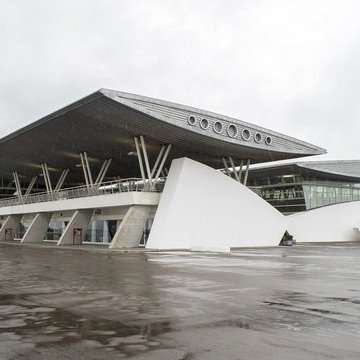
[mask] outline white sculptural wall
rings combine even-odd
[[[187,158],[181,158],[173,161],[154,221],[146,248],[158,249],[183,249],[225,251],[233,247],[277,246],[286,230],[286,219],[283,215],[245,186],[216,170],[207,166]]]
[[[330,205],[287,216],[288,222],[288,230],[298,242],[333,242],[350,241],[354,240],[354,232],[353,228],[358,228],[360,225],[360,200],[352,202]]]

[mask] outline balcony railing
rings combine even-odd
[[[59,200],[72,199],[84,197],[104,195],[127,192],[162,192],[165,183],[165,179],[160,179],[156,182],[143,181],[143,179],[135,178],[130,178],[128,179],[124,179],[101,183],[101,184],[68,188],[55,191],[49,193],[47,192],[38,193],[20,197],[12,197],[0,200],[0,207],[46,202]]]

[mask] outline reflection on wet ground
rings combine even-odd
[[[92,249],[87,251],[8,245],[0,245],[0,359],[116,359],[123,358],[146,359],[283,359],[324,359],[335,358],[358,359],[360,355],[360,244],[335,244],[331,245],[301,245],[289,248],[235,250],[231,255],[177,252],[169,253],[146,253],[110,254]]]

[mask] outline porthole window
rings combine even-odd
[[[193,126],[194,126],[196,122],[196,118],[192,115],[191,114],[188,118],[188,124],[192,125]]]
[[[209,121],[207,119],[203,118],[200,122],[200,127],[203,129],[208,129],[209,125]]]
[[[231,124],[227,127],[227,132],[230,137],[236,137],[236,136],[238,132],[238,130],[236,126],[237,125]]]
[[[214,131],[219,134],[221,133],[223,129],[223,125],[220,121],[216,121],[213,126]]]
[[[245,141],[249,141],[251,137],[251,133],[250,130],[246,129],[243,129],[242,132],[242,137]]]
[[[260,133],[256,133],[254,137],[255,141],[255,142],[260,143],[262,140],[262,135]]]
[[[272,143],[272,138],[270,136],[266,136],[265,141],[265,142],[267,145],[271,145]]]

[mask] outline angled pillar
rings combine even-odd
[[[134,137],[134,139],[136,150],[140,170],[143,181],[145,181],[146,180],[145,175],[143,163],[140,150],[139,142],[137,137]]]
[[[8,216],[0,230],[0,241],[14,240],[14,237],[17,226],[19,225],[22,217],[22,215],[12,215]]]
[[[93,179],[91,170],[90,165],[88,159],[87,153],[85,151],[84,154],[84,158],[85,164],[87,169],[89,182],[92,187],[93,184]]]
[[[241,184],[241,181],[243,169],[243,167],[244,163],[243,158],[240,163],[239,174],[238,172],[239,176],[239,181]]]
[[[129,208],[116,233],[115,234],[113,239],[109,246],[109,249],[126,248],[134,248],[138,247],[144,230],[145,225],[150,213],[151,206],[138,205],[134,205]]]
[[[223,156],[222,160],[224,167],[225,170],[227,175],[230,177],[231,177],[231,174],[226,160]]]
[[[61,174],[59,179],[56,185],[54,190],[57,191],[59,191],[62,187],[67,176],[69,172],[69,169],[64,169]]]
[[[92,216],[93,210],[76,210],[70,220],[59,240],[56,245],[73,245],[80,244],[84,241],[86,232]]]
[[[140,136],[140,143],[138,138],[134,136],[134,139],[139,165],[140,170],[143,181],[149,180],[150,188],[146,188],[148,192],[148,190],[152,190],[162,171],[165,163],[167,159],[172,146],[171,144],[161,146],[159,153],[155,162],[152,168],[150,168],[149,158],[148,157],[145,140],[143,136]]]
[[[28,229],[25,234],[21,241],[21,243],[37,243],[42,242],[47,231],[51,218],[52,214],[50,213],[38,213],[34,218]]]
[[[232,167],[232,170],[236,180],[239,182],[240,182],[240,179],[238,173],[237,173],[235,165],[233,160],[231,156],[229,157],[229,161]]]
[[[83,153],[80,153],[80,155],[81,163],[84,175],[85,182],[87,187],[89,188],[90,184],[89,182],[88,173],[84,159]]]
[[[15,172],[13,172],[14,181],[17,193],[17,195],[20,199],[22,196],[22,192],[21,185],[19,179],[18,174],[15,170]]]
[[[247,183],[248,175],[249,171],[250,161],[252,160],[248,159],[247,162],[245,173],[244,181],[243,183],[246,187]]]
[[[26,188],[25,196],[31,195],[30,194],[36,182],[37,178],[37,176],[34,176],[29,184],[27,190]]]
[[[167,145],[166,149],[160,164],[158,168],[157,172],[154,178],[156,182],[157,179],[158,180],[159,177],[167,159],[170,151],[172,147],[172,144],[168,144],[170,145]],[[166,168],[165,171],[166,173]]]
[[[95,184],[99,187],[100,185],[103,181],[109,168],[112,161],[112,158],[110,158],[104,161],[102,166],[95,181]]]
[[[52,186],[50,177],[48,169],[47,163],[42,163],[44,164],[41,164],[43,176],[44,178],[46,188],[48,193],[52,193]]]

